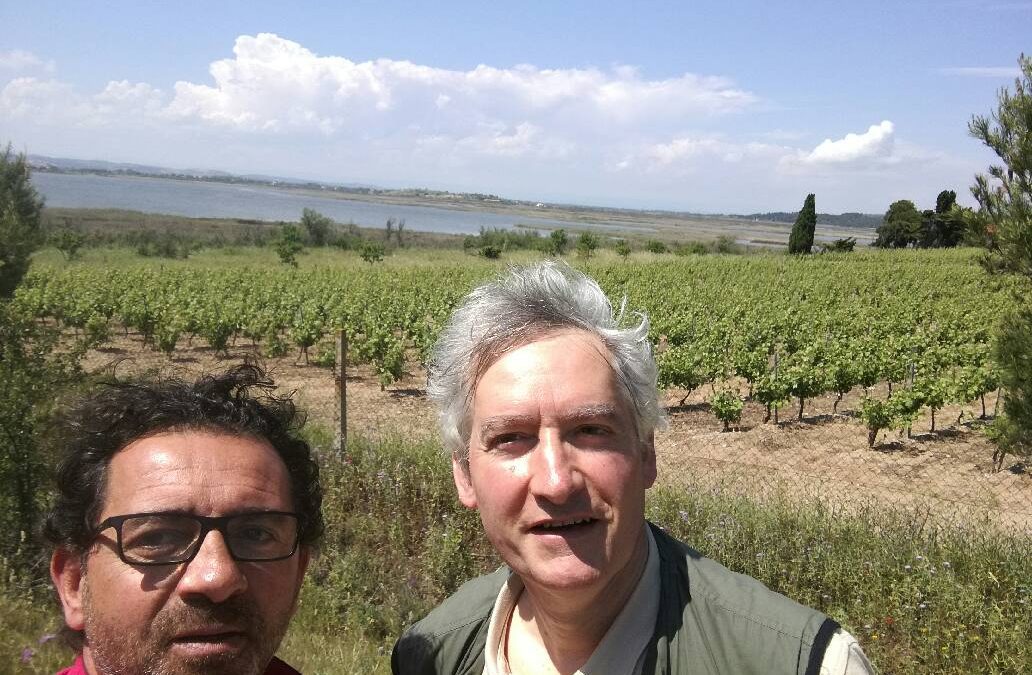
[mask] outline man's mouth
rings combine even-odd
[[[229,627],[213,627],[182,632],[172,639],[173,648],[195,655],[210,655],[231,652],[238,652],[244,648],[248,640],[245,632]]]
[[[531,527],[532,532],[540,534],[573,534],[585,530],[598,521],[594,518],[590,517],[584,517],[582,518],[560,520],[551,520],[540,522]]]

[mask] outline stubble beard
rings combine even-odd
[[[99,675],[261,675],[275,653],[286,631],[290,615],[272,625],[265,621],[250,600],[237,596],[217,605],[205,599],[179,603],[161,610],[148,626],[113,626],[98,617],[90,601],[88,585],[84,585],[83,597],[86,643]],[[185,659],[174,656],[171,650],[173,638],[177,632],[188,626],[208,625],[212,623],[226,623],[241,627],[246,632],[247,644],[239,654],[214,655]]]

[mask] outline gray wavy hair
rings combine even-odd
[[[445,449],[460,459],[467,459],[471,430],[473,396],[480,377],[499,358],[507,352],[549,334],[566,329],[582,330],[599,338],[609,350],[614,372],[632,407],[638,436],[643,441],[648,440],[654,430],[666,421],[658,402],[657,370],[648,338],[649,323],[645,314],[635,313],[639,320],[637,325],[622,328],[626,298],[617,314],[601,288],[594,280],[564,263],[551,260],[528,266],[510,268],[506,274],[471,291],[452,315],[433,349],[428,371],[428,394],[437,406]]]

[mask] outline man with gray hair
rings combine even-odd
[[[855,640],[832,620],[704,557],[644,520],[645,492],[657,478],[653,431],[663,423],[646,317],[625,328],[597,283],[562,263],[550,261],[518,269],[472,291],[453,315],[436,346],[430,366],[428,391],[438,406],[444,442],[450,453],[459,501],[479,511],[486,535],[507,565],[495,573],[472,580],[405,633],[395,647],[391,666],[396,674],[514,674],[539,673],[630,675],[709,673],[762,673],[860,675],[872,670]]]

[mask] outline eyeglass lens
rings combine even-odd
[[[193,557],[202,543],[202,534],[205,530],[202,522],[188,515],[166,514],[152,514],[127,518],[121,525],[121,546],[123,555],[128,561],[144,563],[165,563],[182,562]],[[285,514],[254,513],[226,517],[220,529],[234,558],[247,561],[271,560],[290,556],[294,551],[298,534],[298,522],[296,516]]]

